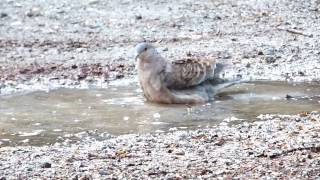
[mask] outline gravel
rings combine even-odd
[[[304,1],[250,0],[228,1],[221,0],[211,1],[179,0],[172,3],[166,0],[154,1],[141,0],[137,1],[117,0],[104,1],[100,0],[81,1],[63,0],[44,1],[40,0],[4,0],[0,5],[0,94],[5,94],[22,91],[62,87],[88,87],[89,83],[103,88],[112,80],[135,76],[132,48],[141,41],[154,42],[167,59],[177,59],[190,53],[200,53],[206,56],[212,56],[225,65],[224,77],[229,78],[237,76],[250,80],[277,80],[295,82],[313,81],[320,82],[320,29],[319,12],[320,6],[317,0]],[[203,129],[192,131],[178,131],[167,133],[154,133],[142,135],[127,135],[116,137],[109,136],[104,140],[97,141],[93,138],[86,138],[75,144],[60,144],[38,147],[28,146],[0,148],[0,179],[132,179],[213,178],[228,179],[232,178],[267,179],[283,178],[314,179],[320,177],[320,140],[319,136],[320,120],[317,112],[294,115],[260,115],[260,121],[230,126],[221,125],[211,129]]]
[[[253,80],[314,81],[319,81],[320,73],[320,38],[319,4],[317,0],[305,1],[284,1],[270,0],[254,1],[250,0],[230,1],[226,2],[222,0],[197,2],[193,0],[171,2],[164,0],[151,2],[144,0],[135,1],[117,0],[106,1],[98,0],[89,1],[81,0],[76,3],[70,0],[35,1],[31,0],[21,1],[5,0],[0,6],[1,19],[0,24],[0,93],[3,94],[30,89],[37,89],[37,86],[49,86],[54,83],[61,87],[78,87],[78,84],[98,82],[98,86],[102,86],[112,80],[135,75],[133,55],[132,51],[134,46],[141,41],[147,41],[155,44],[167,59],[178,59],[187,54],[196,52],[215,58],[220,62],[226,65],[225,74],[226,79],[241,75],[244,79]]]
[[[110,136],[106,140],[97,141],[92,138],[74,144],[64,145],[57,143],[51,146],[34,147],[30,146],[12,147],[0,147],[0,169],[2,176],[8,179],[24,178],[33,179],[39,178],[84,179],[134,178],[141,179],[154,178],[158,179],[167,178],[181,178],[185,179],[202,178],[280,178],[312,179],[320,176],[320,114],[315,112],[292,115],[259,115],[259,121],[228,126],[220,125],[215,128],[190,131],[178,131],[167,133],[154,133],[142,135],[132,134],[115,137]]]

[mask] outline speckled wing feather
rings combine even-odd
[[[190,57],[188,58],[171,62],[171,66],[168,69],[166,73],[165,80],[166,83],[168,88],[175,89],[180,89],[198,85],[209,79],[214,77],[215,62],[213,59],[194,57]]]

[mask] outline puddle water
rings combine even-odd
[[[210,127],[220,123],[227,119],[235,119],[254,120],[260,114],[270,113],[293,114],[305,111],[319,110],[320,104],[320,86],[309,84],[299,84],[295,85],[276,82],[257,82],[253,83],[246,83],[234,86],[226,89],[217,95],[216,99],[208,104],[189,107],[185,105],[162,105],[145,102],[139,87],[136,83],[126,86],[111,86],[106,89],[91,89],[87,90],[73,89],[63,89],[53,90],[49,92],[35,92],[22,95],[6,96],[0,97],[0,146],[23,144],[39,145],[55,143],[62,139],[66,139],[71,134],[97,129],[100,132],[106,132],[115,135],[131,133],[144,133],[158,131],[167,131],[174,129],[191,129],[205,127]],[[288,100],[285,98],[288,93],[295,98]]]

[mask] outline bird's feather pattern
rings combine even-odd
[[[203,58],[206,56],[194,56],[188,55],[188,57],[180,60],[168,61],[161,56],[152,45],[145,43],[141,43],[136,46],[136,55],[138,71],[139,81],[146,99],[152,102],[174,104],[172,103],[181,104],[185,104],[204,103],[211,99],[216,92],[223,88],[237,83],[236,81],[232,82],[222,82],[217,78],[217,73],[219,72],[219,68],[216,69],[217,65],[213,58]]]
[[[191,57],[187,57],[189,58],[173,61],[171,63],[171,67],[169,68],[171,69],[166,72],[165,81],[167,84],[168,88],[175,89],[180,89],[198,85],[211,78],[214,76],[215,61],[208,58]]]

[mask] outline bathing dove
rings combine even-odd
[[[140,43],[135,48],[135,58],[139,60],[137,65],[139,81],[144,94],[147,100],[160,103],[177,104],[190,104],[203,103],[207,101],[211,98],[211,94],[218,90],[216,88],[223,88],[234,84],[234,82],[221,83],[219,79],[217,82],[217,78],[215,78],[216,63],[214,60],[201,58],[192,58],[190,57],[185,59],[173,61],[168,61],[159,54],[155,47],[148,43]]]

